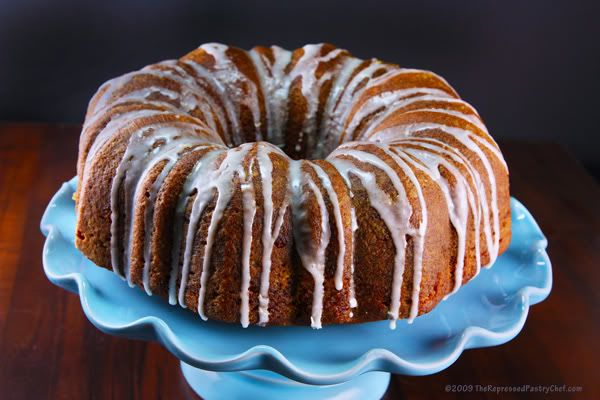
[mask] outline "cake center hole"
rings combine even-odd
[[[300,131],[289,128],[280,132],[276,131],[267,135],[263,140],[276,146],[292,159],[297,160],[303,159],[312,160],[316,160],[325,159],[337,146],[337,138],[334,138],[333,135],[326,131],[321,131],[317,129]]]

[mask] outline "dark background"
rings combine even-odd
[[[433,70],[447,79],[465,99],[476,106],[495,138],[558,141],[575,154],[597,178],[600,174],[600,134],[597,121],[600,111],[600,1],[410,1],[199,1],[142,1],[100,2],[60,0],[0,0],[0,120],[66,122],[82,122],[87,102],[99,85],[110,78],[160,60],[178,57],[205,42],[216,41],[245,48],[260,44],[295,48],[304,44],[327,41],[349,50],[360,58],[375,57],[407,66]]]

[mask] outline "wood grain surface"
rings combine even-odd
[[[39,230],[39,223],[46,205],[61,183],[74,176],[80,126],[55,124],[0,123],[0,399],[197,399],[186,384],[179,370],[176,358],[158,344],[113,337],[102,333],[90,324],[83,314],[78,297],[51,284],[43,273],[41,257],[44,239]],[[549,241],[548,251],[553,265],[554,287],[548,299],[532,308],[523,331],[512,341],[502,346],[466,351],[453,366],[435,375],[420,377],[393,376],[385,399],[463,397],[463,393],[446,392],[446,385],[516,386],[521,385],[562,385],[582,387],[578,394],[550,393],[546,398],[600,398],[600,385],[598,369],[600,325],[600,189],[598,183],[560,146],[550,143],[507,142],[500,144],[510,168],[511,191],[533,214]],[[499,398],[496,393],[471,393],[474,398]],[[502,398],[521,397],[514,394],[503,394]]]

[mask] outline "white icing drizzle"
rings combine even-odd
[[[349,130],[354,131],[354,127],[358,125],[361,119],[379,110],[382,110],[370,122],[360,137],[367,138],[389,117],[406,107],[419,102],[435,102],[439,104],[452,103],[457,103],[466,104],[462,100],[450,97],[444,92],[439,89],[425,88],[411,88],[385,92],[366,101],[357,112],[350,122]]]
[[[175,81],[182,87],[182,94],[177,94],[180,105],[179,110],[188,113],[198,109],[202,112],[203,120],[212,131],[217,131],[217,126],[213,116],[215,113],[222,127],[226,127],[224,114],[220,107],[216,104],[212,98],[200,84],[196,80],[191,78],[175,61],[166,61],[158,65],[169,68],[165,70],[149,70],[148,72],[160,77],[167,78]]]
[[[291,61],[292,53],[277,46],[271,47],[275,61],[270,70],[271,73],[270,88],[269,92],[271,96],[271,101],[269,101],[272,110],[273,120],[273,125],[274,143],[282,146],[285,142],[285,134],[284,129],[288,114],[288,104],[289,92],[291,81],[291,75],[285,73],[285,70]]]
[[[417,229],[417,233],[413,236],[414,240],[413,263],[413,286],[411,298],[412,299],[408,322],[411,323],[417,317],[418,313],[423,265],[422,264],[424,252],[425,238],[428,220],[427,206],[423,194],[421,186],[416,176],[407,163],[408,159],[390,150],[388,146],[379,145],[378,147],[384,151],[390,157],[391,157],[409,179],[416,190],[421,212],[421,220]]]
[[[241,129],[239,123],[237,111],[233,101],[227,93],[227,88],[212,74],[213,73],[197,63],[190,60],[186,60],[182,62],[192,68],[197,76],[202,79],[211,86],[211,87],[219,96],[219,98],[223,104],[224,110],[227,116],[227,119],[220,119],[222,125],[225,130],[229,125],[230,127],[227,133],[227,137],[225,141],[228,147],[232,147],[237,144],[241,143],[240,135]],[[209,98],[211,96],[205,96],[205,98]],[[214,108],[219,110],[219,107]]]
[[[360,97],[369,85],[365,85],[359,90],[357,90],[359,85],[365,80],[373,82],[374,81],[373,77],[374,73],[382,69],[388,69],[388,72],[383,74],[383,76],[387,76],[390,71],[394,71],[394,69],[387,65],[381,63],[377,60],[373,59],[370,64],[359,72],[350,80],[341,94],[336,106],[333,110],[333,114],[332,118],[338,122],[333,126],[337,126],[339,130],[334,135],[339,138],[339,143],[343,142],[346,136],[346,131],[342,131],[343,127],[352,108],[354,101]]]
[[[269,305],[269,297],[268,295],[270,283],[271,258],[274,244],[279,235],[284,219],[285,212],[287,208],[287,201],[281,206],[273,228],[273,221],[275,211],[272,196],[272,172],[273,166],[269,154],[272,149],[282,154],[279,149],[264,143],[259,143],[257,157],[262,183],[263,210],[264,210],[262,237],[263,254],[262,255],[262,267],[259,297],[259,325],[264,325],[268,323],[269,319],[268,307]]]
[[[316,76],[316,72],[320,64],[329,62],[339,56],[343,50],[339,49],[332,50],[323,56],[318,56],[322,50],[323,45],[308,45],[303,47],[304,53],[302,57],[294,68],[293,76],[300,76],[302,79],[301,91],[308,103],[308,107],[298,141],[297,145],[304,146],[309,152],[313,151],[317,137],[316,124],[319,97],[323,84],[331,79],[335,70],[329,69],[318,78]]]
[[[467,225],[468,212],[467,208],[468,204],[466,200],[466,183],[464,178],[458,170],[443,157],[435,153],[425,152],[413,149],[402,149],[407,153],[417,157],[421,163],[425,165],[430,176],[438,185],[442,189],[448,208],[450,220],[457,234],[457,259],[455,269],[455,284],[453,292],[457,290],[462,283],[466,245]],[[449,183],[440,173],[438,169],[441,164],[443,166],[452,173],[457,182],[452,188]]]
[[[209,173],[208,168],[219,154],[222,154],[223,150],[218,149],[210,151],[198,160],[191,173],[187,176],[175,210],[174,233],[174,241],[171,262],[171,272],[169,278],[169,303],[173,305],[179,303],[182,307],[186,307],[181,289],[186,287],[189,270],[189,263],[184,261],[181,267],[181,281],[179,295],[176,288],[180,261],[180,249],[182,245],[184,220],[185,210],[188,203],[189,197],[194,191],[197,177],[202,176]]]
[[[360,109],[354,114],[349,122],[346,132],[349,137],[355,138],[354,132],[363,120],[378,110],[385,109],[384,116],[374,122],[369,124],[370,129],[374,129],[382,119],[401,108],[417,101],[421,101],[429,97],[435,97],[439,98],[447,94],[440,89],[422,88],[408,88],[382,93],[376,96],[371,97],[361,105]]]
[[[266,103],[268,130],[266,140],[277,145],[282,145],[284,142],[284,125],[287,115],[286,115],[290,81],[284,73],[285,69],[291,60],[291,52],[276,46],[271,47],[274,59],[274,63],[271,64],[270,60],[265,57],[261,57],[259,53],[253,50],[248,53],[253,61],[261,80],[262,90],[266,99],[270,99]]]
[[[199,144],[206,141],[203,137],[190,135],[189,132],[183,132],[185,125],[181,124],[172,126],[148,126],[133,133],[122,159],[117,168],[111,188],[111,261],[114,271],[126,278],[130,286],[134,284],[131,279],[129,265],[131,256],[129,247],[132,242],[134,210],[135,199],[140,195],[141,186],[145,180],[139,178],[144,176],[159,162],[174,157],[174,153],[178,153],[191,144]],[[122,254],[119,250],[120,244],[118,240],[119,218],[119,211],[123,212],[123,227],[124,234],[121,240],[124,250]],[[124,194],[125,207],[119,209],[118,204],[118,197],[121,186]],[[150,295],[149,287],[145,278],[143,286]],[[197,128],[193,126],[189,126],[190,131]],[[124,269],[124,274],[120,272]]]
[[[422,122],[402,125],[398,125],[375,132],[368,139],[369,141],[384,142],[389,142],[399,138],[413,135],[419,131],[439,129],[451,135],[475,152],[481,152],[481,148],[476,143],[481,143],[487,149],[494,154],[495,158],[505,165],[505,162],[498,148],[497,148],[469,130],[434,122]],[[420,110],[407,111],[407,113],[412,113],[421,112]],[[483,156],[487,161],[487,156]]]
[[[312,275],[314,282],[311,316],[311,327],[318,329],[322,328],[321,319],[323,306],[324,286],[325,251],[329,243],[330,236],[328,212],[321,192],[309,176],[302,171],[302,162],[292,161],[290,165],[290,178],[292,194],[294,238],[303,267]],[[319,242],[315,244],[312,240],[310,227],[307,223],[307,213],[303,206],[308,200],[309,192],[302,189],[307,186],[314,196],[317,202],[321,221]]]
[[[133,102],[164,107],[178,113],[187,114],[197,108],[201,110],[203,118],[201,120],[212,131],[216,131],[216,126],[212,115],[213,111],[218,114],[219,110],[194,79],[188,77],[182,69],[172,59],[143,69],[130,75],[129,78],[139,75],[148,75],[174,82],[180,85],[181,93],[159,86],[145,86],[120,96],[114,96],[115,85],[108,86],[113,90],[108,90],[95,106],[95,118],[101,117],[109,109],[128,102]],[[180,103],[179,108],[172,103],[175,99]],[[94,119],[90,119],[89,123],[93,126]],[[165,68],[166,70],[161,69],[157,67]]]
[[[422,218],[419,226],[415,228],[410,221],[413,211],[407,196],[404,186],[396,172],[384,161],[374,154],[350,148],[347,144],[335,150],[330,156],[332,162],[345,177],[350,173],[358,177],[368,194],[371,205],[377,210],[388,229],[395,247],[395,262],[392,285],[390,310],[388,314],[391,320],[391,327],[395,329],[395,322],[399,317],[403,276],[405,266],[406,244],[406,235],[411,236],[414,242],[415,252],[413,269],[415,277],[412,296],[414,307],[411,306],[410,319],[414,319],[418,310],[420,283],[422,271],[422,258],[424,246],[424,238],[426,226],[426,209],[422,201],[421,206],[423,207]],[[378,187],[374,174],[358,169],[355,164],[345,159],[338,159],[340,155],[349,156],[374,166],[385,173],[390,180],[399,198],[395,202],[382,190]],[[399,158],[388,153],[406,174],[409,169],[408,166]],[[418,182],[411,170],[409,178],[419,187]]]
[[[259,90],[255,83],[241,72],[226,54],[229,47],[222,44],[214,43],[209,43],[200,47],[214,58],[215,62],[212,72],[213,77],[221,83],[225,89],[226,95],[230,97],[232,103],[237,105],[238,109],[237,117],[239,122],[239,106],[244,105],[251,111],[253,118],[255,129],[254,135],[258,141],[262,140],[261,128],[261,119],[258,96]],[[237,130],[237,144],[243,143],[244,139],[241,135],[241,130]]]
[[[110,231],[111,263],[114,271],[133,285],[130,265],[137,200],[146,201],[143,217],[143,287],[149,295],[154,211],[159,191],[184,152],[205,151],[186,178],[176,206],[168,302],[185,307],[192,263],[200,263],[197,309],[202,319],[207,318],[204,308],[214,243],[224,214],[239,184],[243,202],[243,230],[241,258],[240,321],[245,328],[250,322],[250,274],[256,207],[263,207],[261,242],[262,249],[258,312],[258,325],[269,323],[269,293],[273,250],[291,206],[293,240],[303,266],[311,275],[314,283],[310,326],[321,329],[325,281],[326,252],[334,224],[337,233],[338,245],[334,283],[336,290],[343,290],[345,268],[349,268],[348,299],[351,309],[356,308],[354,242],[358,226],[355,207],[350,206],[351,237],[346,237],[340,201],[329,174],[319,163],[291,160],[276,146],[285,146],[291,82],[301,78],[301,93],[308,105],[295,147],[319,158],[335,145],[345,142],[326,158],[343,178],[352,198],[350,175],[359,179],[371,204],[388,228],[395,250],[391,295],[388,314],[392,328],[400,315],[408,236],[412,241],[412,288],[408,322],[418,315],[428,214],[423,189],[416,172],[424,173],[439,187],[447,204],[449,218],[458,238],[453,294],[463,282],[469,214],[473,219],[477,274],[481,266],[480,228],[492,263],[498,255],[500,235],[496,178],[488,153],[507,168],[499,149],[473,107],[459,99],[443,78],[426,72],[441,83],[441,89],[426,83],[389,90],[364,98],[367,90],[389,83],[390,79],[423,71],[401,68],[372,59],[366,63],[334,49],[321,56],[323,45],[308,45],[289,72],[292,52],[274,46],[270,48],[272,59],[255,50],[247,53],[258,78],[257,83],[245,75],[227,53],[229,47],[213,42],[200,47],[215,60],[209,69],[187,58],[179,61],[166,61],[106,82],[89,111],[84,130],[92,129],[110,111],[130,102],[149,106],[145,109],[116,113],[94,139],[86,157],[82,180],[89,180],[89,171],[98,154],[121,131],[138,123],[147,124],[131,134],[125,153],[116,170],[110,193],[111,219]],[[381,129],[382,124],[397,113],[434,113],[464,122],[465,129],[434,122],[409,123]],[[287,189],[283,202],[275,208],[274,169],[272,153],[282,157],[288,164]],[[211,202],[214,206],[206,233],[203,257],[196,259],[194,238]],[[117,92],[141,74],[159,78],[161,83],[142,86],[117,96]],[[414,136],[429,130],[447,132],[470,152],[449,146],[440,137]],[[253,132],[242,132],[240,115],[242,105],[249,109],[254,123]],[[420,217],[417,221],[403,179],[409,181],[417,200]],[[319,110],[319,95],[326,81],[333,83],[323,109]],[[256,203],[254,165],[260,173],[262,205]],[[317,205],[319,220],[308,220],[306,204],[309,200]],[[154,166],[165,163],[147,191],[142,191]],[[377,180],[380,173],[392,184],[395,195],[386,193]],[[337,62],[316,78],[318,66],[339,58]],[[190,198],[194,195],[187,229],[183,229]],[[266,113],[266,137],[262,138],[261,109]],[[444,178],[438,168],[442,167],[453,176],[453,184]],[[483,177],[470,159],[473,154],[481,164]],[[164,116],[176,117],[172,122],[149,122]],[[463,113],[450,108],[457,103],[469,108]],[[321,110],[321,128],[316,133],[317,115]],[[420,101],[424,105],[413,110],[404,109]],[[249,135],[259,143],[242,144]],[[168,89],[169,81],[178,85],[179,90]],[[85,196],[85,185],[81,185],[80,197]],[[317,182],[306,170],[313,169]],[[363,169],[367,164],[378,172]],[[257,155],[249,157],[253,147]],[[119,202],[122,189],[124,202]],[[261,92],[265,101],[259,102]]]
[[[162,114],[165,114],[163,112],[154,110],[138,110],[136,111],[131,111],[120,115],[110,120],[108,124],[98,133],[88,152],[86,159],[86,165],[90,165],[97,154],[114,136],[119,130],[127,126],[132,126],[135,122],[144,118]],[[86,129],[84,126],[84,132]]]
[[[372,173],[357,169],[354,163],[344,160],[332,159],[331,161],[344,176],[348,177],[350,173],[356,176],[360,179],[362,185],[367,191],[371,206],[377,211],[387,227],[391,235],[396,252],[394,259],[394,266],[392,279],[391,300],[390,310],[388,311],[388,315],[391,321],[390,327],[395,329],[395,322],[399,316],[399,312],[401,296],[401,290],[405,263],[406,241],[406,235],[408,232],[408,222],[412,211],[409,203],[403,201],[401,207],[396,207],[386,193],[378,187],[375,177]]]
[[[217,228],[224,211],[230,200],[233,193],[232,181],[237,173],[243,168],[242,163],[252,145],[241,145],[235,149],[228,151],[225,158],[218,168],[208,175],[208,180],[205,175],[198,177],[195,187],[197,193],[192,209],[186,237],[186,248],[184,258],[184,265],[189,272],[189,265],[191,261],[193,241],[197,230],[196,227],[205,208],[212,199],[215,188],[217,197],[215,207],[212,213],[207,233],[202,265],[198,302],[198,312],[202,319],[207,319],[204,309],[204,303],[212,249]],[[182,282],[180,289],[180,305],[184,299],[185,287]]]
[[[354,257],[354,253],[352,250],[350,253],[352,258],[350,265],[351,276],[350,274],[349,297],[349,302],[350,308],[356,308],[358,305],[355,292],[354,272],[355,270]],[[351,211],[352,240],[353,249],[355,245],[355,233],[358,228],[358,226],[355,209],[352,206]],[[353,317],[353,313],[350,311],[351,317]]]
[[[305,267],[311,274],[314,280],[314,284],[312,308],[311,323],[311,327],[321,329],[321,318],[323,309],[325,257],[325,251],[329,243],[330,235],[329,224],[328,220],[329,216],[327,210],[322,194],[313,181],[309,179],[308,184],[313,192],[319,206],[321,221],[321,235],[320,242],[314,255],[312,252],[301,252],[300,256]]]
[[[492,265],[497,256],[499,247],[499,238],[500,234],[495,175],[488,158],[478,145],[473,139],[474,135],[470,131],[437,123],[417,123],[415,124],[401,125],[385,129],[375,133],[370,139],[375,141],[388,142],[402,138],[409,137],[420,131],[439,129],[450,134],[467,148],[475,153],[483,165],[488,177],[488,183],[491,193],[491,200],[490,202],[493,221],[493,243],[489,243],[490,263],[487,265]],[[498,150],[498,157],[502,158]]]
[[[153,295],[149,283],[150,276],[152,232],[153,233],[152,221],[154,213],[154,206],[159,190],[168,174],[171,170],[177,160],[180,153],[191,146],[185,142],[172,146],[169,150],[165,150],[163,156],[148,163],[140,179],[135,191],[135,199],[142,198],[141,187],[140,183],[145,181],[146,176],[158,162],[166,161],[165,165],[150,187],[148,194],[147,205],[144,211],[144,258],[143,281],[143,287],[148,295]]]
[[[486,236],[487,243],[491,243],[491,234],[487,201],[486,195],[479,174],[471,165],[465,157],[456,151],[452,152],[444,148],[445,144],[436,139],[420,137],[422,138],[404,139],[398,144],[413,144],[432,154],[426,157],[430,159],[437,157],[439,160],[434,163],[429,165],[430,168],[420,168],[425,172],[435,181],[436,181],[442,190],[447,201],[449,214],[456,231],[457,229],[455,224],[458,220],[455,211],[459,206],[455,205],[454,201],[463,201],[455,199],[461,196],[457,194],[452,196],[448,193],[452,190],[446,180],[439,180],[440,176],[438,166],[443,165],[453,176],[455,180],[460,182],[465,185],[467,195],[467,199],[473,216],[475,220],[474,224],[475,232],[474,236],[475,244],[476,266],[478,274],[481,265],[480,256],[480,229],[482,214],[482,209],[485,209],[484,214],[488,221],[484,233]],[[465,176],[461,174],[451,164],[444,160],[444,156],[465,168],[470,178],[473,182],[475,193],[470,185],[466,183]],[[418,151],[414,150],[404,150],[408,153],[413,152],[413,156],[418,156]],[[454,292],[460,287],[461,281],[457,279]],[[414,164],[417,166],[423,165],[425,160],[420,159],[420,164]]]
[[[338,242],[338,249],[337,266],[335,276],[335,286],[338,291],[343,289],[343,284],[344,260],[346,250],[344,234],[344,228],[340,206],[337,194],[327,173],[317,164],[309,162],[313,169],[315,171],[327,193],[329,199],[332,204],[332,208],[334,212],[335,221],[336,225]]]
[[[353,72],[363,61],[352,57],[344,57],[341,67],[336,75],[333,82],[331,91],[324,108],[320,132],[317,134],[321,138],[317,143],[314,152],[314,157],[319,158],[325,157],[328,150],[338,143],[339,137],[341,135],[342,123],[338,120],[334,114],[334,108],[339,100],[349,82]]]
[[[240,314],[241,325],[246,328],[249,324],[249,289],[251,276],[250,275],[250,261],[252,246],[252,229],[256,212],[256,204],[254,190],[254,186],[252,180],[252,172],[254,160],[253,158],[248,167],[248,175],[242,166],[240,173],[241,187],[243,198],[243,235],[242,244],[243,248],[242,253],[242,278],[240,294],[241,301]]]

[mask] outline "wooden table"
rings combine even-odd
[[[74,176],[79,129],[76,125],[18,123],[0,123],[0,398],[9,399],[196,398],[183,379],[176,359],[158,344],[124,339],[103,334],[89,323],[83,314],[77,297],[51,284],[43,273],[41,257],[44,239],[39,230],[39,222],[48,200],[63,182]],[[583,391],[574,397],[600,399],[600,383],[597,358],[600,354],[600,300],[600,188],[592,177],[560,146],[549,143],[501,142],[511,173],[511,193],[526,205],[537,220],[549,240],[549,252],[553,265],[554,287],[549,299],[532,308],[523,332],[509,343],[498,347],[466,351],[454,365],[439,374],[423,377],[393,376],[386,399],[458,397],[459,393],[446,393],[446,385],[556,385],[581,386]],[[478,398],[498,398],[494,393],[477,393]]]

